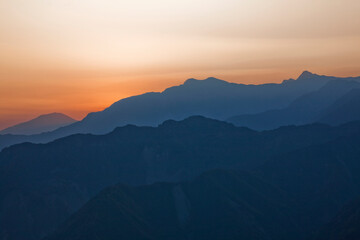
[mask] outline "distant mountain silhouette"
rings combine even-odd
[[[335,112],[332,113],[334,115],[326,117],[326,114],[331,114],[331,107],[337,100],[347,94],[354,89],[360,89],[360,77],[352,80],[338,79],[329,81],[327,84],[320,89],[299,97],[291,103],[288,107],[281,109],[271,110],[256,114],[249,114],[241,115],[229,118],[227,121],[239,126],[243,126],[258,130],[262,130],[273,129],[281,126],[290,125],[300,125],[307,124],[319,121],[328,123],[332,123],[330,118],[335,118]],[[347,122],[360,119],[355,116],[356,114],[351,115],[351,111],[348,107],[348,115],[347,119],[343,116],[339,116],[343,121],[338,120],[338,124]],[[357,112],[355,105],[353,105],[355,112]],[[342,103],[338,103],[333,108]],[[327,121],[324,119],[326,118],[330,119]]]
[[[0,131],[0,134],[25,135],[29,135],[38,134],[55,130],[56,129],[77,122],[77,121],[64,114],[60,113],[52,113],[50,114],[42,115],[36,118],[29,121],[18,124]]]
[[[301,74],[297,80],[292,79],[286,80],[279,84],[248,85],[231,83],[214,78],[210,78],[203,80],[190,79],[180,86],[171,87],[162,92],[152,92],[123,99],[113,104],[109,107],[102,111],[88,114],[88,116],[81,121],[45,134],[29,136],[6,136],[0,135],[0,150],[13,144],[25,142],[44,143],[63,137],[78,133],[85,133],[102,134],[110,132],[116,127],[131,124],[142,126],[155,126],[168,119],[180,120],[193,115],[200,115],[216,119],[223,120],[235,115],[242,114],[250,114],[262,112],[272,109],[280,109],[286,107],[295,99],[307,93],[318,90],[331,80],[341,79],[340,78],[316,75],[306,71]],[[349,80],[350,78],[340,80]]]
[[[162,92],[152,92],[120,100],[101,112],[91,113],[82,121],[59,131],[66,134],[73,133],[98,133],[102,134],[112,131],[115,127],[133,124],[140,126],[155,126],[168,119],[180,120],[193,115],[200,115],[216,119],[223,120],[236,114],[249,113],[256,113],[275,108],[281,108],[286,106],[290,102],[300,96],[307,93],[318,89],[331,80],[337,78],[316,75],[305,71],[297,80],[285,81],[281,84],[248,85],[231,83],[211,77],[204,80],[189,79],[182,85],[169,88]]]
[[[360,199],[356,199],[358,200],[353,201],[342,208],[334,219],[323,228],[318,237],[317,240],[351,240],[360,239]]]
[[[319,120],[321,122],[333,125],[337,125],[352,121],[360,120],[360,87],[352,90],[345,95],[339,99],[324,112]]]
[[[109,134],[99,136],[87,134],[78,134],[63,138],[47,144],[35,144],[25,143],[4,149],[0,154],[0,239],[17,240],[28,240],[39,239],[49,233],[102,189],[119,182],[134,185],[149,184],[160,181],[176,182],[191,179],[210,169],[237,169],[248,170],[256,168],[277,157],[295,150],[338,139],[343,136],[349,136],[360,132],[360,121],[336,127],[318,124],[296,127],[283,127],[272,131],[258,132],[246,128],[236,127],[231,124],[202,117],[192,117],[179,122],[172,120],[166,121],[158,127],[138,127],[131,125],[118,128]],[[345,154],[349,150],[340,144],[339,150]],[[315,156],[309,160],[317,161]],[[270,179],[266,182],[277,182]],[[282,169],[286,174],[287,168]],[[270,178],[264,173],[265,178]]]
[[[72,217],[55,233],[45,240],[87,240],[104,239],[108,240],[127,239],[145,240],[192,239],[205,240],[234,239],[272,239],[277,240],[284,239],[294,239],[299,231],[298,227],[290,216],[285,213],[290,211],[286,207],[287,200],[284,193],[274,187],[247,173],[216,170],[205,174],[192,181],[178,184],[160,183],[148,186],[134,187],[119,185],[105,190],[90,201]]]

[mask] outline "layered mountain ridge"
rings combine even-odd
[[[272,131],[259,132],[227,123],[202,117],[192,117],[182,121],[168,120],[158,127],[139,127],[132,125],[121,127],[106,135],[79,134],[66,137],[47,144],[36,144],[26,143],[13,146],[3,150],[0,154],[0,236],[11,240],[24,239],[34,240],[43,237],[51,232],[101,190],[109,186],[120,183],[131,185],[141,185],[164,181],[173,183],[186,180],[190,180],[204,172],[214,169],[227,169],[250,170],[262,169],[259,173],[254,172],[268,182],[287,190],[290,197],[293,195],[286,186],[279,184],[294,182],[294,191],[300,182],[296,181],[299,167],[280,167],[286,164],[270,164],[275,168],[271,168],[265,163],[278,159],[281,155],[290,154],[284,161],[300,155],[295,151],[344,138],[352,142],[352,145],[339,144],[338,155],[351,171],[353,176],[357,175],[356,159],[358,139],[349,137],[360,133],[360,123],[356,122],[336,127],[320,124],[315,124],[297,127],[283,127]],[[320,189],[332,190],[323,198],[316,198],[309,202],[310,206],[302,211],[305,215],[315,210],[311,206],[316,206],[318,199],[332,204],[333,199],[337,203],[326,216],[319,212],[312,225],[319,226],[335,214],[341,204],[357,193],[357,187],[349,187],[359,184],[348,179],[348,173],[337,165],[333,169],[335,173],[322,174],[320,180],[316,174],[327,169],[327,155],[337,156],[328,151],[319,164],[315,165],[304,160],[317,161],[316,151],[310,151],[303,160],[307,169],[299,172],[304,179],[310,171],[315,174],[311,182],[318,181]],[[318,191],[309,186],[304,186],[305,192],[297,191],[299,200],[309,195],[309,191]],[[337,188],[330,185],[332,178],[343,181],[347,188]],[[313,229],[302,221],[305,217],[297,218],[307,232]],[[344,189],[342,193],[344,197],[340,197],[336,189]],[[279,182],[275,176],[288,176]],[[329,158],[329,164],[333,164],[333,158]],[[308,182],[303,179],[301,183]],[[330,145],[331,149],[336,145]]]
[[[327,117],[326,114],[330,114],[331,109],[335,109],[336,105],[342,104],[340,99],[348,98],[347,96],[351,91],[353,96],[360,88],[360,78],[353,80],[343,80],[335,79],[331,80],[318,90],[302,95],[296,99],[285,108],[279,109],[275,109],[255,114],[246,114],[232,117],[226,120],[238,126],[245,126],[257,130],[267,130],[286,125],[301,125],[316,122],[322,122],[336,125],[345,123],[349,121],[360,120],[359,114],[352,114],[352,112],[358,112],[355,96],[354,96],[346,101],[352,100],[354,105],[349,104],[345,111],[347,111],[347,118],[344,118],[344,112],[333,112],[332,115]],[[336,117],[345,119],[334,121],[329,118],[338,118]],[[337,106],[337,110],[342,107]]]
[[[62,137],[78,133],[85,133],[102,134],[110,132],[116,127],[131,124],[142,126],[156,126],[164,121],[169,119],[180,120],[193,115],[200,115],[216,119],[223,120],[239,114],[253,114],[274,109],[280,109],[286,107],[297,98],[314,91],[318,90],[330,81],[337,80],[342,82],[359,80],[360,78],[340,78],[316,75],[306,71],[296,80],[287,80],[277,84],[272,84],[250,85],[231,83],[221,80],[212,77],[204,80],[189,79],[181,85],[169,88],[161,92],[152,92],[123,99],[113,104],[102,111],[88,114],[83,120],[47,133],[28,136],[17,135],[5,136],[0,134],[0,149],[18,143],[24,142],[45,143],[56,139]]]

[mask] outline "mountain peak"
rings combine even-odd
[[[54,113],[46,114],[41,115],[31,120],[15,125],[0,131],[0,134],[7,134],[26,135],[37,134],[45,132],[52,131],[60,127],[66,126],[76,122],[76,120],[64,114],[55,112]]]
[[[50,118],[65,119],[70,119],[74,121],[76,121],[76,120],[62,113],[54,112],[52,113],[44,114],[37,117],[34,119],[46,118]]]
[[[308,71],[304,71],[298,78],[297,80],[312,79],[310,78],[318,77],[319,75],[312,73]]]
[[[193,78],[191,78],[187,80],[186,80],[184,84],[188,85],[188,84],[205,83],[227,83],[229,82],[219,79],[218,79],[214,77],[208,77],[208,78],[201,80]]]
[[[223,80],[221,80],[214,77],[209,77],[204,80],[206,81],[215,81],[226,82]]]

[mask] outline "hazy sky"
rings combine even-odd
[[[159,91],[192,77],[201,79],[212,76],[235,82],[249,83],[280,82],[284,79],[297,76],[306,69],[316,73],[341,76],[360,76],[360,0],[177,0],[0,0],[0,128],[49,112],[62,112],[79,119],[89,112],[103,109],[118,99],[147,91]]]

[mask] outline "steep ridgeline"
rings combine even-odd
[[[55,129],[69,125],[73,123],[78,122],[68,116],[61,113],[52,113],[50,114],[42,115],[36,118],[29,121],[18,124],[0,131],[0,134],[5,135],[3,134],[22,135],[29,135],[38,134],[55,130]]]
[[[231,83],[214,78],[210,78],[203,80],[189,79],[182,85],[169,88],[162,92],[152,92],[123,99],[113,104],[109,107],[102,111],[90,114],[83,120],[49,133],[30,136],[0,136],[0,149],[13,144],[24,142],[45,143],[56,139],[62,137],[78,133],[85,133],[102,134],[110,132],[119,126],[124,126],[128,124],[132,124],[140,126],[155,126],[168,119],[181,120],[187,117],[195,115],[200,115],[216,119],[223,120],[238,114],[242,114],[257,113],[276,108],[281,108],[285,107],[296,98],[312,91],[319,89],[328,82],[338,78],[317,75],[305,72],[296,80],[287,80],[280,84],[247,85]]]
[[[305,147],[334,140],[342,136],[348,136],[360,131],[360,123],[356,122],[338,127],[317,124],[298,127],[286,127],[260,133],[246,128],[235,127],[231,124],[201,117],[192,117],[179,122],[171,120],[165,122],[156,128],[129,126],[118,128],[110,134],[100,136],[77,134],[46,144],[33,144],[27,143],[13,146],[3,150],[0,155],[0,239],[15,240],[28,240],[39,239],[54,229],[88,200],[105,187],[119,183],[134,185],[148,184],[160,181],[177,182],[193,178],[208,170],[220,168],[245,169],[253,169],[268,161],[273,157]]]
[[[74,215],[53,234],[44,240],[92,240],[101,239],[112,240],[125,239],[148,240],[191,239],[203,240],[236,239],[260,239],[287,240],[299,235],[299,230],[292,218],[291,210],[287,208],[288,200],[283,192],[276,188],[247,173],[216,170],[206,173],[192,181],[178,184],[158,183],[150,186],[132,187],[120,185],[105,190],[91,200]]]
[[[103,191],[82,208],[45,240],[126,239],[233,239],[314,239],[319,231],[327,225],[320,233],[321,239],[359,239],[359,206],[355,204],[342,211],[335,217],[337,212],[348,202],[360,195],[360,163],[358,157],[360,153],[360,133],[354,130],[354,135],[341,137],[323,144],[317,144],[277,155],[251,173],[220,171],[209,172],[188,183],[172,184],[158,184],[140,187],[117,186]],[[352,124],[343,127],[348,130],[354,129]]]
[[[274,129],[281,126],[292,125],[300,125],[318,122],[324,122],[332,124],[341,124],[349,121],[360,120],[359,101],[360,77],[359,78],[347,79],[338,79],[330,81],[319,90],[309,93],[299,97],[286,108],[266,111],[262,113],[241,115],[229,118],[227,121],[239,126],[243,126],[258,130]]]
[[[281,84],[248,85],[231,83],[214,78],[210,78],[203,80],[189,79],[182,85],[169,88],[160,93],[149,93],[124,99],[115,103],[103,111],[89,114],[85,119],[75,126],[75,132],[88,133],[106,133],[113,130],[115,127],[130,124],[141,126],[155,126],[168,119],[181,120],[187,117],[195,115],[199,115],[216,119],[223,120],[236,114],[247,113],[255,113],[271,109],[284,107],[293,100],[302,95],[318,89],[331,80],[336,78],[315,75],[305,71],[297,80],[285,81]]]

